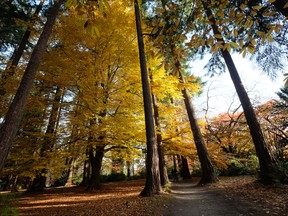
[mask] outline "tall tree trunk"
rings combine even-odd
[[[47,129],[46,131],[44,140],[40,151],[40,157],[47,162],[45,164],[49,164],[50,160],[51,159],[47,157],[47,152],[51,152],[56,140],[56,131],[55,129],[57,124],[57,120],[59,120],[58,116],[60,115],[59,110],[61,97],[62,95],[62,90],[60,87],[56,87],[56,91],[53,102],[51,112],[48,123]],[[29,191],[43,191],[45,187],[46,183],[46,180],[48,172],[47,168],[43,168],[40,173],[38,173],[33,181],[32,185]]]
[[[130,179],[131,175],[131,162],[127,161],[126,163],[127,169],[127,178]]]
[[[274,159],[266,142],[252,105],[235,66],[230,53],[226,50],[221,49],[221,52],[229,71],[232,80],[243,109],[247,123],[249,127],[252,138],[254,143],[260,166],[260,180],[264,183],[268,183],[266,184],[272,183],[273,179],[273,174],[277,173],[275,170],[276,166],[275,159]],[[225,43],[223,37],[219,37],[221,34],[216,23],[216,20],[211,10],[203,0],[202,3],[208,18],[211,23],[214,35],[218,35],[216,38],[218,42],[220,42],[224,47]]]
[[[140,61],[143,96],[144,104],[145,119],[146,133],[147,151],[146,162],[146,181],[145,186],[140,195],[143,196],[152,196],[160,193],[161,189],[160,177],[159,170],[159,162],[156,142],[155,127],[153,117],[152,104],[150,88],[146,63],[143,38],[142,31],[138,1],[134,0],[135,15],[137,32],[138,44]]]
[[[13,180],[13,182],[11,188],[11,192],[18,192],[17,186],[19,177],[19,175],[16,175]]]
[[[68,187],[73,185],[73,173],[76,159],[74,157],[70,159],[69,164],[69,168],[67,178],[67,182],[66,180],[65,186],[66,186]]]
[[[187,90],[185,87],[183,90],[181,90],[184,99],[185,107],[187,112],[190,125],[193,136],[194,141],[196,148],[198,157],[201,165],[202,175],[199,184],[200,185],[217,182],[218,180],[217,176],[212,163],[202,135],[201,131],[199,127],[198,121],[196,117],[193,105]],[[174,64],[177,70],[178,75],[181,83],[185,84],[185,79],[181,71],[180,67],[181,65],[179,61],[175,58],[174,60]],[[171,53],[174,53],[174,49],[172,44],[170,44],[171,48]]]
[[[178,153],[176,156],[178,165],[179,173],[179,177],[181,177],[182,179],[183,175],[182,162],[181,157]]]
[[[159,113],[159,108],[157,104],[157,100],[156,96],[152,93],[152,99],[154,111],[154,116],[156,127],[157,132],[156,135],[157,141],[157,145],[159,160],[159,166],[160,176],[161,186],[164,186],[169,183],[168,173],[167,172],[165,158],[163,144],[162,140],[162,136]],[[153,82],[152,75],[151,76],[151,82]]]
[[[100,177],[103,157],[104,157],[104,146],[96,146],[95,152],[96,151],[95,156],[92,147],[90,148],[89,155],[89,159],[92,169],[91,176],[89,182],[89,184],[87,190],[90,191],[94,190],[95,189],[100,189],[101,184],[100,186],[101,181]]]
[[[173,169],[177,172],[178,169],[177,168],[176,155],[173,155]]]
[[[83,178],[81,184],[80,182],[80,186],[87,186],[89,182],[90,176],[90,164],[89,159],[84,161],[83,170]],[[90,158],[89,157],[89,150],[87,147],[86,152],[86,157]]]
[[[191,177],[191,175],[189,169],[188,162],[187,158],[186,158],[182,156],[181,155],[182,165],[182,178],[185,179],[190,179]]]
[[[196,147],[198,156],[200,161],[202,172],[202,176],[200,181],[199,184],[213,183],[217,181],[217,177],[213,166],[206,147],[203,137],[200,130],[198,122],[196,118],[194,108],[193,106],[187,90],[185,88],[182,90],[182,94],[184,98],[184,101],[188,116]],[[185,80],[181,72],[179,72],[180,79],[182,83],[185,83]]]
[[[10,106],[6,115],[3,123],[0,130],[0,175],[4,167],[5,161],[7,157],[12,144],[12,142],[17,132],[18,127],[21,119],[24,107],[33,84],[34,78],[41,61],[41,59],[49,38],[59,10],[64,0],[55,1],[55,2],[51,10],[39,39],[32,53],[28,64],[24,73],[20,84],[13,101]]]
[[[3,76],[1,81],[0,82],[0,96],[4,96],[6,92],[5,87],[6,82],[7,78],[12,76],[15,74],[15,70],[18,65],[18,64],[28,42],[28,40],[30,36],[35,22],[38,15],[41,10],[44,3],[44,0],[41,0],[41,1],[37,7],[32,17],[31,16],[31,21],[29,24],[29,26],[25,32],[19,45],[17,49],[16,47],[10,59],[4,72],[4,76]]]
[[[210,159],[206,146],[199,127],[198,122],[196,118],[193,106],[187,90],[185,88],[182,90],[182,93],[184,100],[185,105],[189,120],[191,129],[193,134],[194,140],[196,147],[198,156],[201,164],[202,172],[202,176],[201,180],[198,184],[203,184],[216,182],[218,180],[213,166]],[[169,39],[168,37],[168,45],[170,49],[171,55],[173,59],[175,68],[176,68],[176,74],[179,78],[180,82],[185,84],[185,80],[181,70],[181,64],[177,57],[178,56],[175,56],[175,43],[172,39],[171,34]],[[169,18],[167,15],[166,8],[166,4],[165,0],[161,0],[162,6],[162,8],[166,11],[164,12],[165,16],[165,20],[168,24],[169,22]]]

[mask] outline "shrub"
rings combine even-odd
[[[229,176],[250,175],[255,175],[257,174],[259,170],[257,157],[255,156],[251,156],[247,159],[234,158],[229,162],[228,167],[229,168],[223,169],[219,169],[216,171],[220,174],[218,175]]]

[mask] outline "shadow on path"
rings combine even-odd
[[[243,201],[232,199],[227,197],[221,189],[213,189],[205,187],[197,187],[196,184],[188,183],[172,183],[172,194],[176,197],[169,204],[163,215],[166,216],[239,216],[268,215],[261,209],[257,209],[253,207],[253,203],[244,203]]]

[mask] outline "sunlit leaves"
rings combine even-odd
[[[77,6],[78,3],[77,0],[67,0],[65,5],[67,6],[65,7],[69,7],[68,8],[73,6],[73,7]]]
[[[141,145],[145,140],[143,106],[137,48],[137,44],[135,40],[136,34],[133,11],[125,10],[125,6],[120,3],[114,2],[105,16],[96,12],[97,19],[89,19],[87,24],[87,19],[86,15],[79,14],[76,8],[71,8],[68,14],[62,16],[55,31],[54,39],[59,45],[58,49],[46,55],[43,67],[43,70],[53,73],[56,70],[61,72],[61,76],[54,77],[55,81],[61,83],[71,92],[70,101],[70,111],[67,118],[66,130],[75,130],[74,139],[79,141],[73,143],[73,149],[78,149],[78,155],[85,154],[85,147],[90,146],[105,145],[107,150],[112,146],[128,148],[131,155],[136,154],[135,145]],[[86,29],[83,28],[86,21]],[[88,34],[84,31],[91,31]],[[126,156],[128,154],[121,152]]]

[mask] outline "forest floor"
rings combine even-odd
[[[239,177],[220,177],[220,182],[215,184],[202,187],[194,187],[199,179],[195,177],[191,180],[187,180],[172,184],[172,188],[171,193],[165,193],[161,195],[150,198],[140,198],[139,195],[144,186],[144,180],[138,180],[108,183],[104,183],[101,190],[86,193],[85,188],[77,187],[62,187],[46,189],[44,193],[30,194],[24,194],[18,193],[8,200],[4,205],[16,208],[20,216],[68,216],[73,215],[78,216],[102,216],[114,216],[118,215],[145,216],[151,215],[158,216],[162,215],[169,216],[175,215],[179,216],[190,215],[196,216],[209,215],[244,215],[269,215],[288,216],[288,186],[265,186],[255,181],[256,179],[250,176],[241,176]],[[0,193],[2,197],[6,194]]]

